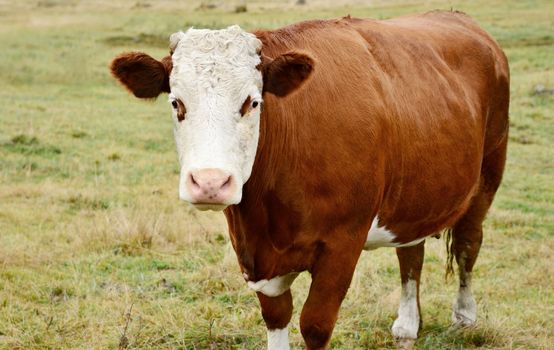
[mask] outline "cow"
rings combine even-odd
[[[267,349],[289,349],[288,330],[293,308],[290,288],[296,276],[305,270],[312,274],[311,286],[300,316],[300,331],[308,349],[326,349],[361,252],[381,247],[395,247],[399,263],[402,290],[398,315],[391,329],[399,347],[411,348],[421,325],[419,291],[425,239],[444,231],[451,233],[450,254],[456,259],[459,272],[459,289],[453,305],[452,319],[455,325],[467,326],[476,323],[476,303],[471,290],[471,275],[482,241],[482,224],[501,181],[505,163],[508,137],[509,71],[507,60],[497,43],[468,16],[460,12],[436,11],[386,20],[347,18],[305,21],[274,30],[245,31],[236,25],[221,30],[191,29],[170,35],[168,56],[159,61],[142,52],[128,52],[115,57],[111,64],[112,74],[137,98],[151,99],[168,92],[180,169],[179,197],[199,210],[223,210],[228,223],[230,238],[246,284],[256,292],[267,329]]]

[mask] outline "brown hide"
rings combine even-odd
[[[242,202],[225,210],[232,239],[242,269],[252,281],[286,274],[292,271],[317,270],[320,257],[330,255],[338,262],[325,273],[340,273],[344,267],[340,261],[357,261],[373,218],[378,214],[381,224],[397,235],[397,242],[409,242],[449,227],[466,211],[479,185],[483,158],[505,140],[508,126],[506,89],[510,81],[506,58],[495,42],[468,17],[460,13],[432,12],[423,15],[380,21],[345,18],[338,20],[304,22],[272,31],[259,31],[255,33],[263,43],[262,55],[273,58],[290,51],[306,52],[316,62],[311,77],[301,88],[283,99],[266,92],[258,150],[251,178],[244,187]]]

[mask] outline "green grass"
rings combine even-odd
[[[44,0],[26,2],[6,1],[0,5],[0,298],[0,349],[152,349],[257,349],[265,347],[265,329],[254,293],[244,286],[221,214],[196,212],[177,200],[178,169],[169,110],[164,97],[149,103],[135,100],[110,77],[107,67],[112,57],[124,50],[143,50],[159,58],[167,53],[167,35],[189,26],[216,27],[237,23],[247,29],[278,26],[309,18],[326,18],[346,15],[382,18],[440,8],[464,10],[475,18],[501,42],[510,60],[512,74],[511,135],[505,179],[488,218],[483,248],[475,272],[474,289],[479,309],[478,325],[473,329],[450,330],[450,306],[456,290],[455,280],[444,283],[445,242],[429,239],[422,283],[423,326],[417,349],[551,349],[554,342],[554,95],[533,95],[535,84],[554,87],[554,35],[552,31],[553,1],[372,1],[310,1],[304,8],[278,2],[248,1],[249,12],[234,14],[232,6],[197,12],[197,4],[173,1],[111,1]],[[399,301],[399,275],[394,249],[383,249],[363,254],[331,341],[331,349],[395,348],[390,329]],[[303,348],[297,317],[309,285],[309,275],[303,273],[293,287],[295,310],[291,333],[293,348]]]

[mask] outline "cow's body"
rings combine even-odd
[[[490,101],[498,91],[507,88],[506,63],[495,45],[464,16],[455,14],[432,13],[423,16],[387,21],[360,20],[347,18],[335,21],[306,22],[271,32],[257,33],[264,43],[264,53],[273,56],[293,49],[310,53],[317,65],[311,78],[301,90],[285,99],[265,96],[265,112],[262,116],[261,137],[252,177],[244,187],[242,203],[227,210],[232,235],[243,269],[255,280],[307,269],[313,265],[313,260],[307,259],[321,243],[336,239],[333,230],[346,230],[358,243],[355,250],[360,250],[373,220],[378,215],[380,225],[395,233],[397,242],[411,242],[452,226],[467,209],[478,188],[483,153],[490,153],[505,139],[508,125],[505,113],[497,113],[496,101]]]
[[[262,54],[270,58],[292,51],[306,53],[315,61],[311,76],[298,91],[284,98],[265,93],[257,153],[250,178],[243,187],[241,203],[226,208],[231,239],[245,278],[258,295],[270,334],[269,348],[288,348],[285,328],[290,321],[292,305],[289,287],[298,272],[309,271],[312,275],[312,286],[301,316],[302,333],[309,349],[325,348],[332,331],[340,304],[348,288],[361,251],[382,246],[405,247],[397,249],[402,276],[403,292],[399,316],[392,329],[399,341],[416,338],[420,319],[417,293],[423,255],[423,239],[451,227],[453,240],[452,250],[460,267],[460,291],[454,307],[454,321],[464,324],[475,322],[475,304],[469,289],[471,271],[481,243],[481,224],[499,184],[504,166],[508,127],[509,75],[506,58],[496,43],[468,17],[460,13],[432,12],[424,15],[381,21],[346,18],[338,20],[304,22],[273,31],[259,31],[255,33],[262,44]]]

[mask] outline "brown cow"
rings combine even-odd
[[[261,30],[251,34],[235,26],[220,30],[188,30],[170,36],[170,56],[158,61],[143,53],[125,53],[112,61],[112,72],[136,97],[151,98],[168,91],[173,111],[177,149],[181,166],[180,197],[200,209],[225,209],[231,240],[247,285],[256,291],[268,330],[268,349],[289,349],[287,328],[292,314],[291,282],[302,271],[310,271],[313,281],[300,318],[301,331],[308,349],[326,348],[362,249],[395,246],[400,265],[402,288],[400,307],[391,331],[402,347],[415,341],[420,324],[418,291],[426,238],[450,227],[452,236],[451,250],[459,266],[460,288],[452,310],[455,324],[467,325],[476,322],[476,305],[470,290],[471,274],[482,240],[482,223],[502,178],[508,137],[509,73],[506,58],[496,42],[463,13],[435,11],[421,15],[381,21],[349,18],[303,22],[275,30]]]

